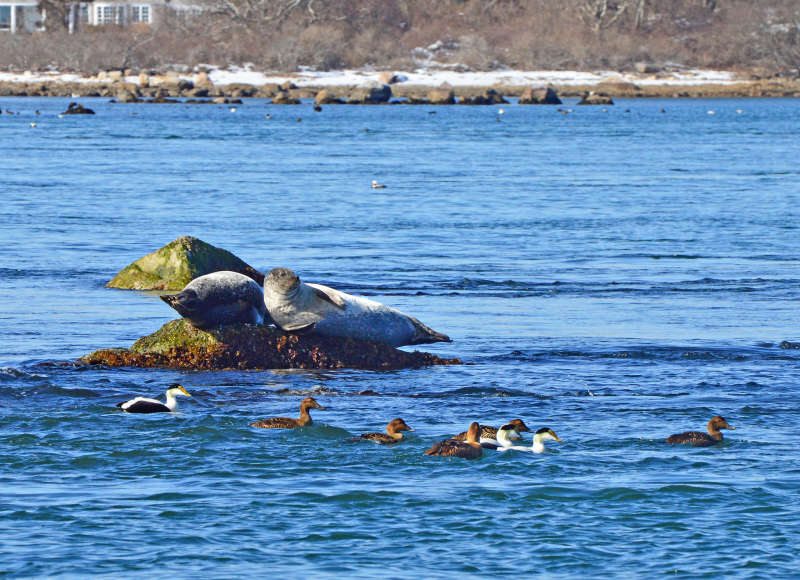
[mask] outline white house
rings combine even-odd
[[[31,33],[35,31],[44,29],[44,11],[39,9],[39,0],[0,0],[0,33],[5,32],[15,33],[20,32],[24,32]]]
[[[89,26],[114,25],[123,26],[142,24],[151,25],[163,16],[166,10],[183,13],[187,15],[200,12],[201,8],[190,0],[107,0],[67,1],[66,22],[70,33]],[[38,0],[0,0],[0,32],[31,32],[44,30],[45,11]]]

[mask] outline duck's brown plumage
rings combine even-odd
[[[357,440],[369,440],[374,441],[380,444],[395,444],[403,439],[402,431],[414,431],[404,421],[402,418],[397,418],[390,422],[386,428],[386,433],[379,433],[375,432],[362,434],[359,436],[352,439]]]
[[[492,439],[496,439],[498,428],[486,425],[480,425],[480,438]],[[525,424],[523,420],[519,419],[515,419],[507,423],[515,427],[518,432],[530,432],[531,430]],[[465,431],[453,437],[453,439],[462,441],[466,440],[467,432]]]
[[[708,422],[707,429],[708,433],[696,431],[689,431],[669,436],[665,442],[669,444],[680,444],[687,443],[696,446],[710,446],[722,441],[723,436],[719,429],[728,429],[735,430],[735,428],[729,425],[723,417],[719,416],[715,416]]]
[[[311,408],[323,410],[326,408],[317,403],[314,398],[308,397],[301,402],[300,409],[300,418],[298,419],[283,417],[274,417],[251,423],[250,426],[255,427],[269,429],[291,429],[299,427],[311,425],[312,421],[309,411]]]
[[[473,422],[468,429],[465,441],[453,439],[447,439],[436,444],[426,451],[425,455],[437,456],[460,457],[468,459],[476,459],[482,456],[483,449],[478,441],[480,434],[480,426],[477,422]]]

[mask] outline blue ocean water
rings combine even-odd
[[[484,576],[754,578],[795,576],[800,568],[800,450],[797,445],[799,352],[781,341],[800,341],[800,168],[800,100],[636,100],[605,107],[495,107],[328,106],[316,114],[309,105],[279,107],[251,100],[231,112],[227,106],[117,104],[85,99],[97,116],[57,118],[68,100],[3,98],[0,106],[0,178],[0,577],[241,577],[255,575],[370,578]],[[261,271],[288,265],[304,278],[399,307],[455,340],[423,349],[465,361],[465,365],[381,373],[360,371],[199,372],[84,368],[70,363],[98,347],[127,346],[175,316],[156,294],[105,289],[103,284],[127,264],[183,234],[230,250]],[[423,450],[475,420],[496,425],[517,417],[561,436],[544,454],[488,453],[478,461],[424,457]],[[114,404],[137,395],[158,396],[175,380],[194,394],[171,416],[123,416]],[[703,427],[717,413],[737,428],[714,448],[671,447],[662,442],[668,434]],[[296,416],[300,399],[311,394],[327,407],[309,428],[294,432],[255,430],[248,423],[269,416]],[[390,448],[347,441],[350,435],[381,429],[397,416],[416,429],[405,442]],[[372,191],[372,178],[388,185]]]

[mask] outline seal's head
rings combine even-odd
[[[288,294],[294,291],[300,284],[300,278],[290,269],[281,267],[272,269],[267,275],[264,280],[264,286],[275,292],[283,294]]]

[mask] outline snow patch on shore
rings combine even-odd
[[[604,82],[629,82],[641,86],[686,86],[710,84],[717,85],[728,85],[747,81],[736,78],[735,73],[726,71],[691,69],[650,74],[623,73],[612,71],[581,72],[577,71],[518,71],[508,70],[485,72],[459,72],[452,70],[418,69],[412,72],[394,71],[404,84],[434,87],[446,82],[455,87],[504,85],[511,86],[541,86],[548,85],[561,86],[594,85]],[[221,69],[208,67],[210,80],[216,85],[240,83],[258,86],[269,83],[281,84],[289,79],[299,87],[318,86],[352,86],[378,80],[379,71],[350,70],[334,71],[324,71],[304,70],[291,74],[254,71],[251,67]],[[0,82],[111,82],[97,78],[57,72],[15,73],[0,72]],[[138,83],[138,76],[124,78],[128,82]],[[193,74],[181,74],[181,78],[193,80]]]

